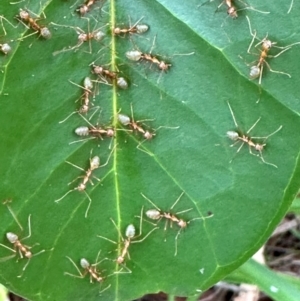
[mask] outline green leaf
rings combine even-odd
[[[258,286],[262,291],[273,299],[277,301],[289,300],[294,301],[298,301],[300,292],[299,287],[299,280],[295,277],[288,276],[281,273],[276,273],[265,266],[258,263],[254,260],[250,259],[231,274],[226,277],[229,281],[238,282],[244,282],[254,284]]]
[[[248,79],[249,68],[239,56],[250,62],[257,57],[245,53],[251,41],[246,14],[260,39],[268,32],[270,38],[281,46],[300,41],[300,35],[295,30],[300,9],[295,5],[290,14],[286,14],[282,4],[277,6],[271,1],[250,3],[257,9],[271,11],[269,15],[243,9],[236,20],[226,18],[226,9],[222,6],[216,14],[217,1],[198,7],[200,1],[110,1],[104,3],[102,10],[96,9],[89,14],[91,28],[105,26],[106,36],[102,42],[92,42],[92,55],[87,42],[75,49],[53,56],[54,52],[78,43],[75,28],[54,25],[49,23],[79,27],[87,31],[87,20],[76,15],[70,1],[42,1],[42,10],[38,3],[27,3],[27,7],[36,13],[44,11],[46,18],[38,23],[48,25],[54,36],[48,41],[33,36],[12,43],[13,53],[1,57],[1,103],[0,118],[2,122],[0,167],[1,199],[13,198],[11,206],[24,228],[22,233],[5,206],[1,206],[1,243],[9,246],[5,234],[12,231],[22,237],[27,235],[27,217],[31,214],[32,237],[25,241],[27,245],[41,244],[33,248],[32,253],[45,249],[44,253],[32,258],[22,278],[18,278],[26,261],[13,259],[1,262],[0,281],[11,290],[32,300],[93,300],[99,298],[99,291],[112,286],[101,294],[108,300],[131,300],[149,292],[163,291],[173,295],[192,296],[208,288],[249,258],[264,242],[289,207],[298,189],[299,181],[299,109],[297,80],[300,71],[297,53],[300,48],[296,46],[270,62],[272,68],[290,73],[292,77],[272,73],[265,67],[260,95],[257,81]],[[114,149],[108,165],[92,173],[102,180],[86,187],[92,202],[88,216],[84,217],[88,203],[86,195],[77,191],[71,193],[58,203],[53,202],[80,183],[66,184],[85,173],[64,162],[69,161],[86,170],[89,166],[90,150],[105,163],[110,153],[108,140],[94,140],[68,145],[77,139],[73,132],[77,126],[86,126],[86,122],[76,114],[61,124],[58,123],[81,105],[75,102],[83,91],[68,81],[81,85],[84,78],[91,75],[89,65],[96,60],[100,64],[110,64],[109,69],[119,69],[122,75],[130,81],[130,89],[122,91],[113,86],[101,85],[93,103],[101,108],[101,114],[96,113],[91,122],[117,125],[117,111],[129,115],[132,102],[135,120],[154,119],[145,123],[157,130],[155,138],[137,148],[143,137],[119,130],[113,142]],[[143,206],[146,211],[154,207],[141,196],[141,192],[167,213],[182,191],[183,196],[174,209],[173,213],[193,208],[179,216],[185,220],[207,216],[210,211],[214,214],[211,218],[192,221],[178,237],[178,255],[174,256],[178,226],[164,230],[164,220],[159,222],[159,228],[143,241],[129,246],[130,259],[126,257],[126,265],[132,274],[117,274],[107,278],[102,285],[89,284],[88,276],[84,279],[71,278],[63,273],[78,273],[66,256],[78,264],[82,257],[93,263],[100,249],[102,258],[111,258],[98,266],[104,276],[112,274],[120,269],[114,261],[122,247],[96,236],[101,235],[111,240],[121,242],[121,238],[110,219],[114,220],[123,235],[127,226],[133,223],[139,233],[139,216]],[[254,136],[266,136],[283,125],[283,129],[268,139],[263,154],[265,161],[275,164],[278,168],[263,163],[260,157],[249,154],[246,144],[237,154],[238,145],[231,147],[232,142],[226,136],[227,131],[236,129],[227,102],[231,105],[240,130],[245,133],[260,116],[260,121],[250,134]],[[161,74],[155,64],[128,61],[124,52],[138,48],[145,53],[150,51],[155,35],[156,41],[153,53],[172,65],[168,72]],[[144,16],[142,22],[150,25],[150,30],[143,36],[112,37],[109,28],[115,24],[122,26],[128,25],[128,15],[133,23]],[[2,39],[15,39],[33,32],[21,24],[15,29],[3,21],[8,35]],[[25,3],[12,5],[1,1],[0,10],[9,21]],[[144,217],[142,238],[154,228]],[[1,258],[12,254],[6,248],[0,248]]]

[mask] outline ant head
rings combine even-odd
[[[260,151],[258,152],[262,152],[264,148],[265,145],[266,147],[266,144],[256,144],[255,146],[255,150]]]
[[[88,105],[84,104],[80,107],[79,112],[79,113],[83,114],[81,113],[87,113],[89,109]]]
[[[20,8],[19,16],[22,20],[26,20],[30,18],[30,16],[28,12],[28,11],[21,9]]]
[[[85,15],[88,11],[89,9],[87,5],[82,5],[75,11],[80,12],[78,13],[82,16]]]
[[[160,70],[165,71],[166,71],[170,68],[169,67],[173,66],[170,64],[168,64],[163,61],[161,61],[158,66]]]
[[[124,257],[120,256],[116,259],[116,261],[118,264],[122,264],[124,261]]]
[[[115,130],[111,128],[108,128],[107,131],[107,136],[110,137],[114,137],[115,134]]]
[[[270,40],[266,39],[264,39],[262,45],[262,49],[267,51],[271,49],[272,46],[276,44],[276,42],[271,42]]]
[[[228,8],[227,12],[230,17],[234,19],[238,17],[236,8],[233,6],[232,6]]]
[[[113,34],[117,35],[121,33],[121,29],[118,27],[113,29]]]
[[[146,130],[144,134],[145,135],[143,135],[146,140],[150,140],[154,137],[152,136],[155,136],[155,133],[151,133],[150,131]]]
[[[27,250],[24,255],[25,257],[29,259],[30,258],[32,257],[32,252]]]
[[[88,41],[88,34],[80,32],[78,32],[78,42],[81,43]]]
[[[185,228],[187,226],[187,222],[181,219],[180,219],[178,223],[178,226],[181,228]]]
[[[101,75],[103,71],[104,70],[102,66],[92,65],[92,71],[94,74]]]
[[[86,188],[86,184],[82,183],[80,183],[77,188],[76,188],[73,190],[84,191]]]

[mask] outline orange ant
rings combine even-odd
[[[0,262],[2,262],[10,259],[16,256],[17,251],[18,252],[21,259],[26,258],[28,259],[27,263],[24,266],[22,270],[22,274],[16,277],[22,277],[23,274],[28,265],[29,265],[31,258],[45,252],[45,250],[42,250],[37,253],[34,254],[29,250],[36,245],[38,245],[38,243],[31,246],[29,246],[25,245],[21,242],[31,237],[31,213],[28,217],[28,229],[29,235],[21,239],[19,239],[18,235],[12,232],[7,232],[6,235],[7,240],[13,245],[13,249],[5,245],[0,243],[0,247],[1,246],[13,252],[15,254],[0,259]],[[16,216],[8,204],[12,200],[7,200],[2,203],[8,206],[7,207],[9,211],[20,228],[23,232],[23,228],[18,220]]]
[[[78,49],[83,43],[88,42],[89,42],[89,52],[87,53],[92,53],[91,44],[90,42],[93,40],[99,42],[105,37],[105,33],[100,29],[102,28],[108,25],[108,24],[105,25],[97,29],[95,29],[91,32],[90,33],[89,18],[88,21],[88,32],[86,33],[85,31],[78,27],[69,26],[65,25],[60,25],[55,23],[51,23],[57,26],[72,28],[75,30],[78,35],[78,41],[76,45],[72,47],[66,48],[61,49],[63,50],[55,51],[53,54],[54,56],[62,52],[70,51],[74,49]]]
[[[156,131],[157,131],[162,128],[174,129],[178,129],[179,127],[160,126],[152,131],[146,129],[142,126],[144,121],[152,121],[155,119],[148,119],[135,121],[133,115],[133,107],[131,102],[131,120],[130,117],[124,114],[118,114],[118,119],[121,124],[125,126],[128,126],[134,131],[142,134],[144,140],[139,143],[137,147],[139,149],[144,152],[149,153],[148,152],[140,148],[141,144],[144,142],[148,140],[152,140],[156,135]]]
[[[253,139],[264,139],[264,142],[271,136],[273,135],[282,129],[282,125],[276,130],[270,134],[266,136],[262,137],[253,137],[247,136],[250,132],[257,124],[260,121],[261,117],[258,118],[258,119],[250,128],[246,133],[247,134],[239,134],[238,132],[234,131],[227,131],[227,137],[236,142],[231,145],[232,148],[236,143],[237,143],[241,141],[242,143],[238,149],[237,154],[241,149],[245,143],[248,144],[249,148],[249,153],[253,155],[257,155],[252,153],[252,148],[259,152],[259,156],[263,163],[270,165],[276,168],[278,167],[276,165],[265,161],[263,157],[262,152],[263,151],[265,146],[266,146],[266,143],[261,144],[253,142],[252,138]],[[230,102],[227,102],[236,128],[238,128],[238,124],[237,123],[232,109],[229,103]]]
[[[47,27],[43,26],[40,26],[37,22],[38,18],[35,19],[31,17],[28,10],[20,9],[19,16],[18,14],[17,19],[21,22],[27,27],[29,27],[28,26],[36,32],[32,33],[34,34],[39,33],[39,36],[41,36],[45,39],[50,39],[52,35],[50,31]],[[25,37],[22,37],[21,40],[25,38]],[[33,35],[31,34],[27,36],[27,37],[31,35]],[[26,24],[27,22],[27,26]]]
[[[139,50],[135,50],[127,51],[125,54],[126,56],[129,60],[137,62],[141,60],[144,60],[156,65],[161,72],[161,74],[158,79],[157,82],[158,83],[163,72],[167,72],[172,65],[164,61],[159,59],[158,56],[152,55],[152,51],[154,47],[156,39],[156,35],[153,40],[152,46],[149,53],[144,53]],[[179,56],[192,55],[195,53],[193,52],[185,54],[175,54],[172,56]]]
[[[100,164],[100,160],[99,156],[95,156],[89,160],[90,162],[90,166],[86,171],[82,168],[68,161],[65,162],[80,170],[86,173],[85,174],[84,176],[80,176],[78,177],[68,184],[69,185],[75,181],[79,178],[83,178],[83,179],[79,184],[78,186],[73,189],[70,190],[66,193],[60,198],[54,201],[57,203],[61,201],[63,199],[70,193],[77,190],[77,191],[84,192],[86,195],[89,201],[89,203],[85,213],[85,218],[87,218],[88,212],[90,208],[92,200],[86,191],[86,187],[88,182],[90,182],[92,186],[93,185],[94,185],[91,179],[91,177],[95,178],[96,180],[100,182],[100,179],[94,176],[92,176],[92,172],[97,169],[103,167],[107,165],[112,154],[116,146],[115,146],[108,157],[108,158],[105,164],[101,165]]]
[[[148,130],[143,128],[141,125],[145,121],[153,121],[153,119],[147,119],[143,120],[135,121],[133,115],[133,107],[131,102],[131,120],[130,117],[124,114],[118,114],[118,119],[121,124],[125,126],[129,126],[133,131],[141,133],[146,140],[150,140],[155,136],[155,132],[151,132]]]
[[[224,4],[227,6],[227,14],[233,19],[237,18],[238,16],[237,12],[243,10],[248,9],[262,13],[267,14],[271,13],[269,12],[267,12],[258,10],[251,6],[246,6],[248,5],[244,2],[240,0],[238,1],[242,3],[247,7],[245,7],[241,9],[237,9],[235,5],[233,4],[233,0],[223,0],[217,8],[216,11]],[[211,2],[215,0],[209,0],[199,5],[198,7],[200,7],[207,3],[207,2]]]
[[[113,28],[113,34],[118,35],[130,33],[128,34],[135,34],[133,33],[140,34],[147,32],[149,28],[149,26],[145,24],[138,24],[143,18],[142,16],[132,27],[131,24],[129,28],[123,28],[117,27]]]
[[[119,229],[113,219],[111,217],[111,220],[113,224],[118,232],[120,237],[121,237],[123,243],[123,247],[119,255],[116,260],[117,264],[121,265],[128,271],[123,273],[131,273],[131,270],[124,265],[126,254],[130,260],[129,249],[129,248],[131,244],[143,242],[152,232],[158,229],[158,227],[156,227],[149,231],[142,239],[138,240],[133,240],[142,235],[142,224],[143,208],[142,206],[140,221],[140,233],[137,235],[135,235],[136,230],[134,225],[133,224],[129,224],[126,228],[125,233],[126,238],[124,239]],[[118,243],[107,238],[103,236],[97,235],[97,236],[110,242],[115,244],[119,244]],[[122,269],[121,270],[116,273],[121,273]]]
[[[267,37],[263,38],[258,44],[255,45],[256,48],[259,44],[262,47],[260,55],[256,65],[251,66],[249,75],[251,79],[255,79],[259,77],[259,85],[261,85],[263,69],[264,64],[267,64],[266,65],[270,71],[274,73],[286,75],[291,79],[291,75],[287,73],[279,71],[273,70],[270,66],[266,60],[266,58],[275,58],[279,56],[286,51],[290,49],[294,45],[300,44],[300,42],[297,42],[284,47],[274,46],[278,43],[270,41]],[[251,24],[249,19],[247,15],[246,17],[248,22],[249,28],[250,33],[252,37],[252,40],[248,48],[247,52],[250,54],[252,53],[250,51],[256,37],[256,30],[254,34],[251,28]],[[268,54],[270,50],[273,47],[283,50],[278,53],[279,54],[274,55],[270,55]]]
[[[96,2],[98,0],[87,0],[83,3],[85,4],[80,5],[76,11],[79,12],[80,15],[83,16],[88,12],[90,11],[92,5],[93,6]]]
[[[175,238],[175,252],[174,256],[178,255],[177,254],[177,241],[182,229],[185,229],[190,222],[196,220],[209,218],[213,216],[214,215],[210,215],[206,217],[200,217],[194,218],[188,221],[186,221],[182,219],[177,217],[178,214],[184,213],[189,211],[193,209],[194,208],[190,208],[180,212],[173,214],[169,212],[165,212],[163,211],[148,198],[142,193],[141,194],[142,196],[153,205],[156,209],[151,209],[146,211],[146,216],[151,219],[154,220],[158,220],[158,223],[162,218],[166,218],[166,222],[164,230],[166,230],[167,229],[168,221],[170,222],[170,227],[172,227],[172,223],[175,222],[179,227],[180,228]],[[170,210],[174,208],[181,198],[183,196],[184,192],[183,191],[171,207]]]
[[[92,139],[99,138],[102,140],[103,140],[103,136],[110,137],[114,137],[115,133],[115,129],[111,127],[107,127],[105,128],[97,125],[95,126],[90,123],[85,117],[80,114],[79,114],[90,126],[91,127],[83,126],[77,127],[75,130],[76,135],[80,136],[81,137],[88,136],[92,136],[94,137],[88,139]],[[84,141],[87,139],[81,139],[83,140],[79,140],[69,143],[70,144],[76,143],[79,142]]]
[[[101,250],[100,250],[97,255],[95,263],[91,264],[89,262],[87,259],[83,258],[80,259],[80,266],[85,270],[82,273],[76,264],[70,257],[66,256],[66,257],[73,265],[76,269],[78,271],[79,275],[75,275],[64,271],[64,275],[67,275],[72,277],[77,278],[83,279],[88,273],[90,276],[90,283],[93,283],[93,279],[94,280],[100,283],[101,283],[109,276],[105,277],[101,276],[101,274],[97,268],[98,265],[105,260],[107,260],[107,258],[101,259],[103,260],[98,261],[100,256]],[[109,288],[112,285],[110,285],[100,292],[101,293]]]
[[[63,123],[73,115],[77,113],[82,114],[87,114],[90,108],[90,95],[94,93],[90,90],[93,88],[93,84],[91,79],[89,77],[85,77],[84,81],[83,86],[81,86],[69,80],[69,82],[83,89],[83,95],[81,96],[82,104],[80,108],[76,111],[75,111],[70,114],[63,120],[58,123]],[[100,107],[97,106],[93,108],[97,110]]]
[[[92,65],[92,72],[101,78],[104,76],[111,79],[112,81],[116,81],[117,86],[122,89],[127,89],[128,87],[128,83],[124,77],[118,77],[118,73],[104,68],[103,66],[95,65],[93,62]]]

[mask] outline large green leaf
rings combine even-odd
[[[93,11],[99,28],[109,22],[110,26],[128,24],[128,15],[133,22],[144,16],[143,22],[150,24],[150,31],[142,37],[111,37],[107,26],[107,37],[100,43],[92,43],[93,54],[88,54],[89,45],[82,45],[76,52],[70,51],[53,56],[53,52],[76,44],[77,34],[73,28],[49,25],[54,37],[47,41],[33,37],[12,43],[13,53],[1,57],[1,151],[1,199],[13,198],[12,208],[25,229],[28,215],[32,216],[32,237],[25,242],[29,245],[40,243],[32,252],[46,249],[46,253],[33,257],[22,278],[18,278],[26,259],[2,261],[0,280],[11,290],[32,300],[76,300],[97,299],[101,290],[112,284],[102,295],[108,300],[130,300],[149,292],[164,291],[173,295],[192,295],[208,288],[249,258],[264,242],[288,208],[297,190],[299,181],[299,108],[297,80],[300,70],[296,55],[300,50],[298,45],[270,62],[273,69],[290,72],[291,78],[264,70],[260,101],[256,104],[259,94],[257,82],[248,79],[249,68],[239,56],[250,62],[256,58],[246,53],[251,38],[245,16],[249,16],[253,28],[261,39],[268,32],[271,39],[284,46],[300,40],[300,35],[296,30],[300,8],[295,5],[289,15],[285,13],[290,6],[267,1],[263,4],[253,0],[253,7],[272,12],[268,15],[248,10],[241,11],[238,20],[226,19],[226,9],[222,7],[214,14],[218,1],[197,8],[199,1],[110,1],[105,2],[102,11]],[[72,131],[78,126],[87,124],[76,114],[61,124],[57,123],[79,107],[74,102],[83,92],[67,80],[81,84],[84,77],[90,74],[89,64],[100,57],[97,62],[104,64],[111,63],[110,69],[118,67],[131,84],[127,91],[120,91],[113,87],[102,85],[94,104],[101,106],[100,123],[109,123],[111,116],[115,125],[118,109],[129,115],[132,102],[136,119],[156,119],[148,123],[154,128],[161,126],[180,127],[176,129],[161,128],[153,140],[143,143],[144,152],[136,148],[141,137],[119,130],[113,142],[116,146],[108,165],[93,173],[103,181],[88,185],[87,191],[93,201],[87,218],[84,217],[88,202],[85,194],[74,191],[58,204],[54,202],[70,189],[66,184],[81,175],[81,171],[65,163],[66,160],[88,169],[91,148],[104,164],[109,155],[109,140],[69,144],[76,139]],[[183,190],[185,193],[173,212],[194,208],[180,216],[187,220],[213,212],[212,218],[192,221],[178,238],[178,256],[174,256],[177,225],[164,231],[164,220],[159,223],[160,228],[142,242],[130,246],[131,259],[126,259],[126,265],[133,274],[117,274],[108,278],[101,286],[89,284],[89,280],[65,276],[64,272],[77,273],[65,256],[70,256],[78,265],[81,258],[86,258],[92,263],[101,248],[103,257],[116,258],[115,245],[96,236],[101,235],[115,241],[122,241],[109,218],[114,220],[123,234],[127,225],[133,223],[138,227],[141,208],[150,209],[151,205],[141,197],[141,191],[163,210],[168,211]],[[246,146],[236,155],[237,145],[231,148],[225,132],[236,129],[227,104],[229,100],[241,130],[247,131],[260,116],[260,121],[250,134],[254,136],[264,136],[283,126],[282,130],[268,140],[264,153],[265,160],[277,165],[278,169],[263,163],[260,158],[249,154]],[[70,7],[69,1],[42,1],[42,9],[48,18],[39,23],[51,22],[87,28],[87,20],[79,18]],[[128,61],[124,53],[137,47],[145,52],[149,52],[155,35],[157,39],[153,53],[163,55],[172,65],[169,72],[161,76],[154,65]],[[22,234],[6,207],[1,205],[1,243],[9,246],[4,234],[11,230],[24,238],[27,227]],[[23,3],[14,5],[1,1],[0,11],[11,21]],[[3,22],[11,39],[31,33],[20,24],[16,30]],[[114,261],[105,261],[99,267],[105,276],[113,273],[119,269]],[[26,6],[35,12],[39,11],[39,3],[31,1]],[[153,227],[150,223],[143,222],[143,238]],[[8,250],[1,248],[0,257],[12,254]],[[91,121],[97,124],[98,113]],[[91,27],[95,26],[95,20],[90,18]],[[192,53],[196,54],[187,56],[174,55]]]

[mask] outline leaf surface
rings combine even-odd
[[[190,296],[208,288],[249,258],[263,243],[278,223],[291,203],[297,191],[299,180],[299,108],[297,80],[300,70],[296,57],[300,49],[297,45],[269,63],[273,69],[288,72],[292,77],[272,73],[265,67],[260,95],[257,81],[248,79],[249,68],[239,56],[250,62],[258,57],[246,54],[251,41],[246,14],[260,39],[268,32],[271,39],[284,46],[300,41],[300,35],[294,30],[300,8],[295,5],[289,15],[271,1],[250,3],[253,7],[272,12],[268,15],[249,10],[242,10],[237,20],[226,18],[226,9],[222,6],[216,14],[217,1],[198,7],[199,1],[174,2],[168,1],[106,1],[102,8],[88,13],[90,29],[103,27],[107,37],[101,42],[92,41],[92,55],[87,42],[72,51],[67,51],[54,56],[53,53],[67,47],[77,45],[77,29],[48,23],[79,27],[85,32],[88,27],[87,19],[78,17],[68,1],[43,1],[41,9],[38,3],[28,3],[26,7],[37,13],[43,11],[48,17],[39,24],[48,24],[54,36],[46,41],[34,36],[12,43],[13,53],[1,57],[1,103],[0,118],[2,122],[0,167],[1,199],[13,198],[11,206],[24,228],[22,233],[5,206],[1,206],[2,244],[9,245],[4,234],[10,231],[24,237],[27,233],[27,217],[31,214],[32,237],[27,240],[28,245],[41,244],[33,248],[33,253],[46,249],[45,253],[33,257],[22,278],[18,278],[26,260],[10,260],[1,262],[1,282],[11,290],[32,300],[98,300],[100,291],[111,285],[102,295],[107,300],[131,300],[149,292],[163,291],[175,295]],[[96,60],[100,64],[110,64],[108,68],[119,69],[122,75],[130,81],[130,88],[124,91],[108,85],[101,85],[93,103],[101,108],[90,121],[94,124],[117,124],[116,114],[119,110],[129,116],[132,102],[135,120],[154,119],[144,123],[157,130],[155,138],[137,147],[142,140],[142,136],[118,130],[112,144],[113,152],[108,165],[93,172],[101,181],[93,180],[94,185],[88,184],[86,190],[92,200],[88,218],[84,217],[88,203],[86,195],[77,191],[71,193],[58,203],[53,202],[80,183],[67,184],[85,173],[64,162],[68,161],[86,170],[89,166],[90,151],[101,157],[101,164],[105,163],[110,153],[110,140],[94,140],[68,145],[78,138],[73,134],[75,127],[88,125],[76,113],[63,123],[58,123],[81,105],[75,102],[83,91],[68,81],[82,85],[84,77],[91,76],[89,65]],[[209,219],[192,221],[178,237],[178,255],[174,256],[178,225],[164,230],[164,220],[159,222],[159,228],[143,241],[130,246],[130,259],[126,257],[126,265],[133,273],[111,275],[100,285],[88,283],[88,277],[80,279],[64,275],[65,271],[76,275],[76,269],[66,257],[72,258],[78,266],[81,257],[93,262],[101,249],[101,258],[110,258],[98,266],[104,277],[112,274],[120,269],[114,261],[122,247],[122,238],[109,219],[113,219],[123,235],[128,224],[133,223],[139,233],[139,216],[143,205],[145,211],[154,207],[140,195],[145,194],[162,210],[168,212],[181,192],[185,192],[172,213],[191,209],[179,216],[185,220],[212,215]],[[227,131],[236,129],[227,102],[231,105],[240,130],[244,133],[261,117],[260,121],[251,132],[251,136],[266,136],[282,126],[281,130],[268,140],[263,155],[266,161],[275,164],[278,168],[263,163],[260,158],[249,153],[246,145],[236,154],[240,144],[230,147],[232,143],[226,136]],[[172,65],[168,72],[161,74],[155,64],[128,61],[124,52],[137,48],[146,53],[150,51],[155,36],[156,40],[153,53]],[[143,16],[141,23],[150,24],[150,30],[142,36],[111,37],[111,25],[127,26],[129,16],[133,24]],[[11,21],[24,3],[12,5],[7,2],[0,4],[0,11]],[[13,39],[32,33],[21,24],[15,29],[3,21],[9,37]],[[144,217],[142,238],[154,228]],[[1,258],[10,255],[8,250],[1,248]],[[120,244],[116,245],[97,236],[104,236]]]

